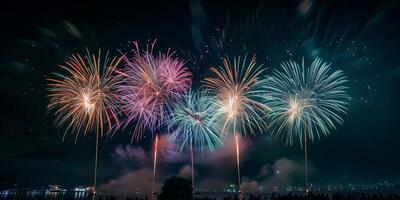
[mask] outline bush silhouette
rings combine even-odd
[[[193,198],[193,189],[190,181],[181,177],[171,177],[165,181],[162,187],[161,193],[158,198],[160,200],[192,200]]]

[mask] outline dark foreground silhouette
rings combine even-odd
[[[368,193],[354,193],[340,194],[336,193],[331,195],[322,193],[318,194],[301,195],[289,194],[284,195],[276,194],[272,194],[271,196],[257,195],[251,195],[247,198],[243,198],[243,200],[400,200],[400,195],[396,194]],[[212,197],[194,198],[189,196],[187,200],[239,200],[238,196],[229,196],[220,198]],[[116,200],[115,196],[105,196],[97,198],[100,200]],[[126,197],[126,200],[148,200],[148,198],[130,197]],[[168,197],[159,195],[158,199],[161,200],[160,198],[172,199],[177,196],[174,194]],[[184,197],[181,196],[177,198],[180,200]]]
[[[323,194],[325,193],[303,195],[293,194],[273,194],[268,196],[260,195],[250,195],[242,200],[400,200],[400,195],[396,194],[386,193],[387,194],[379,193],[365,193],[360,192],[356,193],[347,193]],[[207,197],[197,198],[193,197],[193,190],[190,181],[186,179],[179,177],[171,177],[164,182],[160,195],[158,196],[158,200],[239,200],[238,196],[229,196],[220,198],[212,197]],[[107,196],[103,197],[100,197],[99,200],[116,200],[116,198],[112,196]],[[126,200],[148,200],[147,198],[127,197]]]
[[[349,193],[345,195],[336,193],[332,195],[329,195],[322,193],[319,194],[299,195],[290,194],[282,195],[280,195],[274,194],[268,198],[269,197],[258,195],[252,195],[251,194],[249,198],[243,198],[243,200],[400,200],[400,195],[394,194],[387,194],[377,193],[379,194],[372,193],[374,194],[366,193],[357,193],[353,194]],[[224,197],[221,199],[213,198],[209,197],[199,198],[195,198],[195,200],[238,200],[240,199],[236,196],[232,197]]]
[[[167,179],[164,183],[161,190],[161,193],[158,197],[159,200],[192,200],[193,198],[193,189],[190,181],[181,177],[174,177]]]

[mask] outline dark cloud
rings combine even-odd
[[[99,190],[105,192],[110,192],[116,194],[127,194],[146,193],[148,194],[151,189],[152,176],[152,172],[151,168],[140,168],[142,169],[134,170],[128,170],[124,172],[123,173],[120,177],[111,180],[107,182],[99,187]],[[160,184],[155,184],[158,185]]]

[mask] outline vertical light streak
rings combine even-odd
[[[154,189],[155,185],[153,184],[155,184],[156,168],[157,162],[158,146],[158,135],[156,135],[154,146],[154,153],[153,168],[152,186],[151,190],[154,194],[155,190],[155,187]]]
[[[305,191],[307,194],[309,190],[308,189],[308,162],[307,145],[307,128],[305,125],[304,134],[304,146],[305,162]]]
[[[100,134],[96,133],[96,145],[95,160],[94,173],[94,177],[93,192],[95,196],[97,191],[96,185],[97,183],[97,173],[98,163],[98,159],[99,143],[99,135]]]
[[[235,136],[236,150],[237,171],[238,181],[239,192],[241,192],[241,183],[240,166],[240,150],[239,141],[239,137],[237,133],[235,133]]]
[[[195,186],[194,182],[195,184],[194,175],[194,160],[193,149],[193,145],[191,142],[190,146],[191,160],[191,172],[192,180],[193,194],[195,191]]]

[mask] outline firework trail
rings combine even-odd
[[[116,103],[118,98],[117,87],[122,82],[122,77],[114,72],[121,59],[120,57],[116,57],[108,58],[108,51],[103,58],[100,49],[97,55],[89,53],[88,49],[84,57],[78,54],[72,55],[64,65],[59,66],[66,71],[66,75],[57,73],[55,74],[55,78],[48,78],[49,83],[48,87],[50,102],[48,106],[48,110],[54,110],[56,118],[55,121],[58,126],[66,126],[63,140],[68,132],[76,134],[75,141],[76,142],[80,133],[86,134],[92,132],[96,132],[96,151],[95,164],[94,183],[93,188],[96,193],[97,165],[98,147],[99,137],[102,137],[106,127],[108,132],[115,126],[119,126],[118,111]]]
[[[223,130],[227,132],[232,132],[235,136],[237,160],[238,178],[239,189],[241,185],[240,174],[240,151],[238,137],[239,133],[246,136],[248,132],[254,135],[257,131],[262,133],[262,132],[267,126],[265,119],[266,113],[268,113],[270,109],[264,102],[265,94],[265,88],[266,80],[261,78],[261,74],[265,70],[261,69],[262,65],[256,65],[256,61],[254,56],[248,64],[246,55],[242,61],[240,57],[234,59],[232,64],[226,57],[223,61],[224,67],[215,68],[211,68],[212,72],[216,73],[216,77],[210,77],[205,79],[206,87],[210,89],[217,97],[218,110],[219,114],[223,116]]]
[[[141,51],[137,42],[134,42],[133,57],[129,59],[125,54],[123,57],[125,64],[125,68],[119,72],[124,78],[124,84],[120,85],[119,92],[121,95],[121,110],[127,115],[127,119],[124,123],[125,128],[129,123],[134,122],[136,125],[133,131],[132,140],[138,140],[142,137],[146,130],[150,130],[153,133],[165,122],[171,109],[170,105],[179,98],[185,92],[191,87],[191,74],[188,68],[185,67],[185,62],[181,59],[174,57],[174,53],[166,52],[168,53],[159,53],[156,55],[152,54],[156,40],[152,44],[148,45],[146,50]],[[157,152],[157,146],[155,143],[154,154],[154,159],[153,176],[155,176]]]
[[[153,192],[154,183],[156,174],[156,167],[158,150],[158,135],[155,136],[154,149],[153,165],[153,169],[152,184],[152,188],[151,188]]]
[[[312,63],[310,67],[306,68],[303,61],[300,65],[294,61],[290,61],[282,63],[282,71],[275,71],[272,76],[267,78],[268,80],[267,89],[269,96],[266,100],[273,110],[272,114],[270,115],[271,125],[274,134],[280,135],[286,139],[286,144],[293,145],[293,138],[298,138],[302,147],[304,143],[305,157],[306,191],[308,191],[307,142],[308,138],[312,140],[319,139],[321,135],[328,136],[331,128],[336,129],[336,125],[343,123],[340,114],[346,114],[349,97],[346,92],[347,87],[344,84],[348,81],[341,70],[333,71],[330,69],[331,64],[325,62],[321,59],[317,58]]]
[[[190,91],[183,95],[177,102],[172,105],[172,110],[168,124],[169,124],[169,130],[172,130],[170,137],[177,145],[180,151],[186,150],[190,151],[192,168],[192,187],[195,188],[194,181],[194,166],[193,151],[202,152],[206,149],[212,151],[222,146],[223,145],[224,135],[220,133],[223,123],[218,117],[218,106],[216,103],[216,98],[208,91],[202,91]]]

